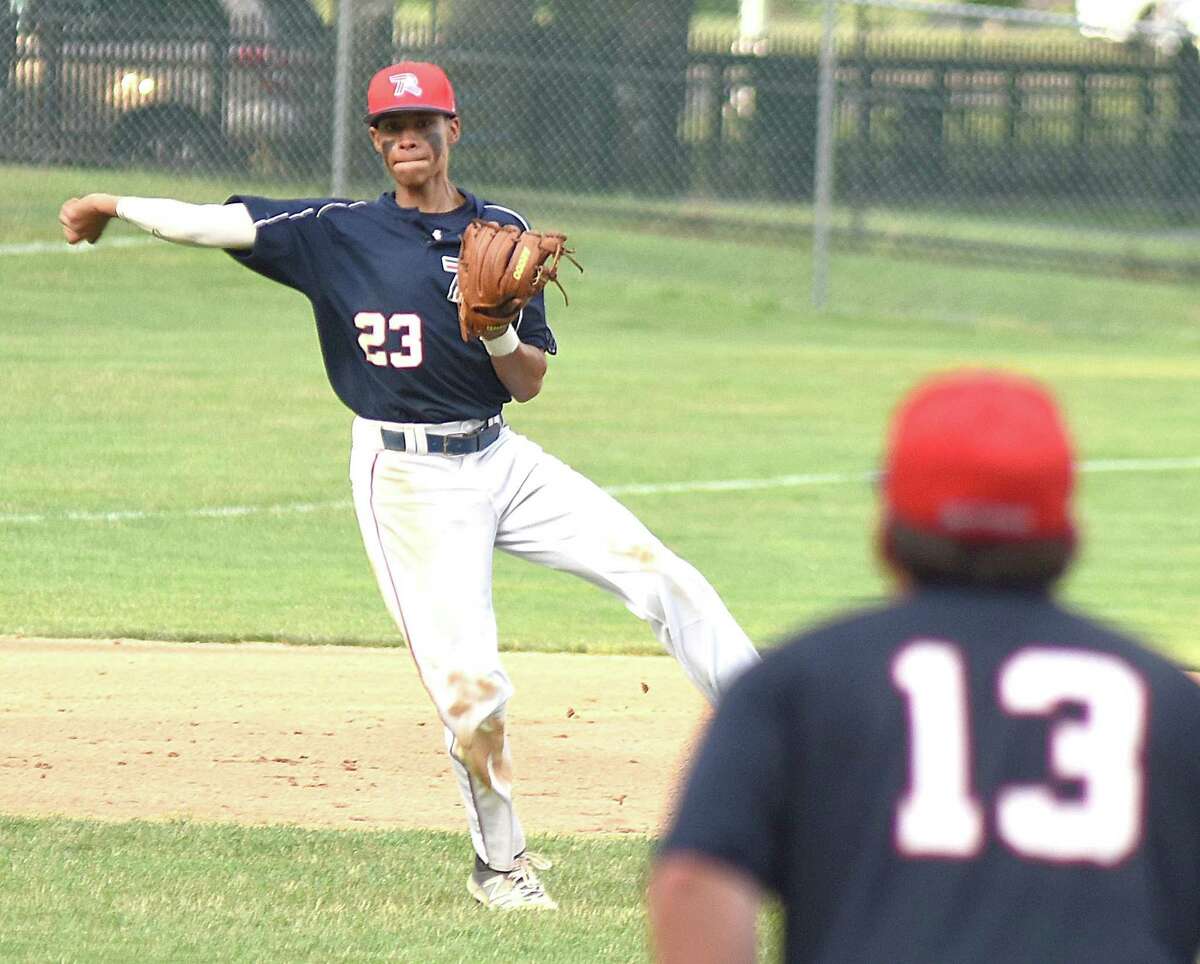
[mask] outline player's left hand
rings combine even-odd
[[[560,233],[541,233],[521,230],[515,226],[475,218],[463,233],[458,268],[460,334],[464,342],[476,337],[491,338],[499,336],[532,298],[551,282],[558,284],[557,269],[560,259],[565,257],[582,270],[566,245],[566,236]]]

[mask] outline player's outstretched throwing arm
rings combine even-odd
[[[257,229],[245,204],[195,204],[163,198],[119,197],[111,194],[93,193],[80,198],[71,198],[62,205],[59,216],[66,240],[72,245],[85,241],[93,245],[98,241],[112,218],[119,217],[162,239],[181,244],[239,250],[252,249]]]

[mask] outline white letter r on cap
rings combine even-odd
[[[401,73],[403,74],[391,75],[387,79],[395,85],[394,92],[397,98],[401,97],[406,93],[410,93],[416,96],[422,96],[423,92],[419,84],[417,76],[412,73]]]

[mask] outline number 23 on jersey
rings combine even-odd
[[[1083,707],[1081,718],[1055,718],[1048,727],[1048,762],[1055,777],[1078,782],[1082,789],[1077,798],[1063,799],[1048,784],[1016,783],[1000,786],[993,801],[995,833],[1006,846],[1025,859],[1113,866],[1134,852],[1141,838],[1144,789],[1143,752],[1147,710],[1146,687],[1135,669],[1113,655],[1083,650],[1027,648],[1011,655],[998,670],[996,700],[1005,715],[1050,718],[1064,703]],[[915,640],[899,650],[892,661],[892,680],[907,702],[910,782],[895,811],[895,844],[904,856],[970,859],[981,851],[985,841],[985,805],[973,792],[971,773],[972,717],[964,656],[959,646],[940,640]]]
[[[355,325],[359,330],[358,343],[368,362],[379,367],[408,368],[418,368],[423,363],[422,320],[419,315],[411,313],[394,313],[386,316],[380,312],[358,312],[354,318]],[[398,350],[388,351],[383,348],[390,332],[398,332]]]

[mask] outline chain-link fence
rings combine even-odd
[[[68,0],[0,0],[0,163],[135,166],[220,175],[234,189],[242,177],[369,197],[389,184],[360,123],[367,79],[380,66],[402,59],[431,59],[445,66],[457,87],[464,134],[453,163],[456,181],[532,210],[674,227],[752,228],[758,236],[807,246],[815,223],[828,223],[833,245],[1197,277],[1200,270],[1200,60],[1192,43],[1164,43],[1149,33],[1126,45],[1088,38],[1067,18],[890,0],[832,3],[834,31],[822,61],[821,9],[758,36],[740,36],[736,21],[700,18],[694,0]],[[819,137],[821,65],[829,78],[831,130]],[[814,219],[814,186],[822,158],[827,163],[828,207]]]
[[[1117,271],[1139,276],[1200,277],[1200,61],[1193,41],[1170,24],[1133,24],[1126,44],[1086,38],[1096,31],[1063,15],[946,5],[914,27],[898,25],[929,6],[907,0],[850,0],[840,5],[836,36],[823,67],[834,77],[830,149],[815,167],[830,166],[831,196],[816,218],[837,246],[896,249],[929,257],[972,258],[1074,270]]]

